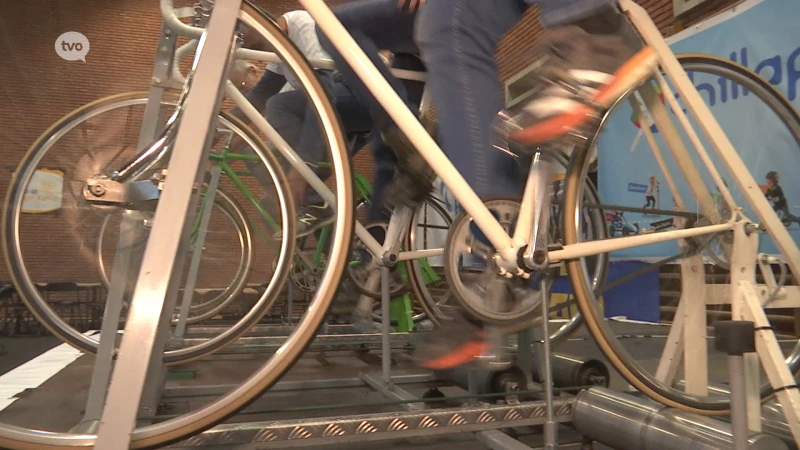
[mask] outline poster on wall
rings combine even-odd
[[[800,237],[800,178],[796,174],[800,169],[800,148],[787,128],[762,100],[740,86],[717,74],[687,71],[689,77],[776,211],[797,243]],[[703,53],[734,61],[756,72],[785,96],[796,109],[800,109],[800,29],[797,25],[798,12],[796,0],[765,0],[744,2],[724,20],[719,19],[681,33],[669,41],[674,53]],[[623,102],[612,114],[598,143],[599,159],[599,192],[604,204],[624,206],[634,211],[606,211],[607,224],[611,235],[642,234],[681,226],[685,219],[668,214],[676,206],[669,185],[642,131],[643,124],[630,102]],[[665,163],[673,177],[681,198],[690,211],[698,212],[695,200],[655,125],[649,127],[666,157]],[[678,252],[675,241],[615,252],[612,256],[625,259],[670,257]],[[711,146],[700,137],[736,201],[750,219],[758,220]],[[697,167],[703,167],[702,174],[708,186],[715,186],[685,133],[681,133]],[[760,252],[775,254],[778,250],[768,235],[760,238]],[[710,193],[721,212],[726,207],[715,187]]]
[[[54,211],[60,209],[62,204],[63,182],[64,173],[58,170],[41,169],[36,171],[32,177],[26,189],[21,209],[23,213],[44,213]]]

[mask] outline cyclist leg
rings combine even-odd
[[[467,0],[433,0],[421,10],[416,38],[428,71],[428,82],[436,104],[444,149],[480,195],[505,195],[518,193],[518,188],[507,183],[497,183],[495,174],[508,170],[500,152],[491,151],[492,144],[491,123],[505,104],[494,54],[500,39],[521,17],[525,9],[532,4],[540,4],[542,24],[550,28],[541,48],[557,52],[549,55],[547,68],[560,68],[569,71],[577,78],[571,81],[588,84],[575,86],[589,92],[599,83],[606,82],[636,52],[628,43],[622,16],[612,0],[500,0],[496,2],[475,2]],[[525,126],[551,122],[565,113],[570,113],[582,103],[564,98],[565,90],[547,89],[528,103],[518,118]],[[518,137],[541,137],[544,129],[535,126]],[[547,138],[560,137],[566,129],[558,128],[559,134]],[[486,169],[469,170],[473,167]]]
[[[385,197],[387,188],[393,180],[397,163],[397,158],[393,150],[383,140],[379,133],[374,133],[371,144],[373,159],[373,192],[370,207],[367,213],[367,220],[371,222],[380,221],[384,222],[390,220],[390,212],[385,206]]]
[[[783,219],[791,223],[791,222],[800,223],[800,218],[799,218],[791,213],[789,209],[788,202],[786,202],[780,210],[783,214]]]
[[[550,59],[543,67],[563,70],[570,74],[570,82],[591,97],[613,81],[613,75],[634,53],[619,34],[622,28],[622,18],[610,0],[549,0],[545,1],[499,0],[488,2],[465,0],[432,0],[421,10],[416,36],[428,73],[428,82],[436,104],[443,147],[456,167],[480,196],[521,194],[522,186],[515,173],[515,161],[506,154],[492,149],[492,123],[504,104],[495,55],[497,46],[502,36],[517,23],[528,6],[535,3],[540,5],[543,25],[554,28],[546,39],[544,50],[551,50]],[[561,136],[569,126],[581,125],[576,119],[564,126],[561,115],[588,116],[581,108],[582,103],[570,99],[564,90],[548,88],[526,105],[523,113],[515,117],[526,133],[513,136],[529,144]],[[464,364],[486,349],[482,333],[476,326],[473,333],[465,333],[465,320],[458,320],[451,326],[442,328],[441,335],[417,354],[422,366],[433,368],[444,368]],[[489,292],[507,295],[507,290],[488,285],[482,288]],[[482,233],[476,232],[476,237],[486,241]],[[537,123],[543,123],[545,128],[537,127]]]
[[[392,74],[379,55],[379,50],[388,50],[394,53],[418,53],[413,37],[413,27],[416,14],[407,12],[398,8],[396,0],[361,0],[334,9],[335,15],[398,94],[413,109],[413,105],[409,104],[405,85]],[[329,39],[318,27],[318,38],[324,50],[329,54],[344,77],[346,84],[352,88],[357,98],[369,109],[375,127],[380,130],[392,123],[388,115]]]
[[[297,91],[288,91],[274,96],[267,102],[265,115],[273,126],[294,150],[299,158],[313,166],[327,162],[327,156],[315,110],[308,102],[304,93]],[[332,211],[325,203],[312,201],[319,195],[308,195],[309,187],[307,180],[287,162],[283,164],[293,197],[297,205],[302,205],[298,212],[300,219],[300,231],[302,235],[309,233],[331,222],[333,218]],[[342,83],[334,82],[325,75],[321,77],[333,102],[346,133],[365,131],[371,129],[371,120],[367,110],[357,100],[350,89]],[[329,175],[329,170],[316,167],[315,171],[324,181]]]
[[[301,160],[313,165],[319,162],[324,153],[318,128],[316,115],[313,109],[309,107],[305,94],[300,91],[292,90],[275,95],[267,101],[265,108],[265,117]],[[308,186],[307,182],[300,173],[285,159],[281,159],[281,165],[286,175],[292,197],[298,209],[298,234],[305,235],[312,231],[324,220],[319,211],[308,211],[310,205],[306,205],[305,196]],[[267,199],[264,206],[271,215],[275,210],[274,200]],[[309,134],[314,137],[308,139]]]

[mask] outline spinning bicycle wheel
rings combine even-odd
[[[96,267],[101,283],[109,287],[110,270],[120,233],[119,225],[122,209],[116,206],[93,206],[81,198],[86,177],[105,172],[133,152],[147,95],[135,92],[107,97],[68,114],[38,139],[21,165],[23,169],[8,198],[9,204],[5,218],[9,229],[16,229],[8,246],[9,266],[17,268],[18,289],[35,315],[59,338],[84,352],[95,353],[99,345],[97,338],[87,336],[70,325],[69,320],[59,316],[46,295],[38,286],[48,274],[40,272],[35,245],[41,236],[28,230],[41,230],[46,227],[67,228],[71,241],[61,243],[58,253],[66,258],[63,264],[73,266],[78,272],[73,276],[94,282],[94,275],[89,273],[90,268]],[[245,213],[235,200],[221,191],[216,193],[197,277],[200,282],[218,280],[216,285],[196,285],[194,289],[217,292],[209,301],[194,305],[189,323],[195,323],[210,317],[222,310],[240,294],[253,268],[253,239]],[[37,173],[46,172],[49,167],[59,167],[66,181],[59,216],[23,215],[24,195]],[[268,311],[274,299],[266,298],[251,309],[250,313],[220,334],[198,345],[174,348],[165,352],[165,363],[176,364],[207,355],[224,347],[244,333]],[[218,119],[220,125],[260,147],[265,156],[265,166],[268,172],[275,172],[277,164],[249,128],[240,126],[224,111]],[[146,230],[132,242],[131,250],[143,251],[146,241]],[[276,176],[271,187],[285,191],[285,183]],[[162,109],[171,110],[175,108],[175,102],[162,101]]]
[[[673,387],[679,385],[674,373],[657,377],[651,361],[639,361],[633,356],[634,348],[625,346],[623,338],[616,335],[609,322],[604,319],[585,267],[575,260],[569,263],[571,282],[589,330],[607,358],[626,381],[649,397],[666,405],[702,414],[725,414],[730,408],[730,397],[693,395]],[[743,66],[712,56],[689,54],[676,57],[695,84],[700,87],[713,85],[737,87],[748,94],[740,100],[738,114],[750,114],[754,117],[773,116],[775,128],[769,131],[776,139],[768,142],[781,144],[783,158],[781,167],[797,168],[800,161],[800,117],[787,100],[770,84]],[[583,181],[588,171],[587,151],[574,155],[567,177],[565,205],[568,211],[580,205],[584,190]],[[610,117],[616,112],[624,112],[617,118],[624,122],[629,120],[625,110],[628,100],[636,101],[630,92],[627,97],[619,100],[604,118],[599,132],[594,138],[602,161],[604,150],[602,132],[615,121]],[[689,254],[714,252],[710,257],[712,261],[726,260],[728,255],[719,252],[724,246],[709,247],[707,240],[687,240]],[[582,215],[564,215],[565,242],[568,246],[585,240],[574,231]],[[759,138],[765,130],[757,129],[734,129],[724,120],[727,115],[719,116],[721,128],[731,136]],[[785,348],[785,353],[790,353],[786,361],[793,373],[800,367],[800,342],[793,349]],[[762,398],[766,399],[773,392],[768,384],[762,387]],[[737,202],[743,199],[732,188],[731,193]],[[748,148],[746,139],[733,141]],[[751,170],[756,170],[758,164],[747,161]],[[736,121],[736,127],[743,127],[747,121]],[[639,348],[637,353],[640,357],[644,350]],[[797,157],[796,161],[788,162],[792,157]],[[689,219],[685,226],[693,225]],[[623,174],[616,174],[625,181]],[[661,362],[668,360],[662,356]],[[743,207],[747,202],[741,201]]]
[[[322,277],[320,287],[306,314],[295,331],[277,352],[249,377],[226,394],[194,411],[165,421],[135,429],[131,435],[131,448],[156,447],[177,441],[209,428],[233,415],[268,389],[286,373],[312,340],[327,313],[347,261],[353,223],[351,173],[344,138],[337,121],[335,112],[313,69],[272,20],[250,3],[243,3],[240,19],[262,36],[294,73],[307,92],[307,97],[317,112],[325,142],[331,157],[331,165],[335,179],[336,220],[332,232],[331,260]],[[46,449],[88,447],[94,443],[96,436],[61,433],[48,433],[9,426],[0,426],[0,447]],[[19,199],[27,183],[18,181],[30,178],[36,165],[31,153],[15,175],[15,181],[6,204],[2,235],[9,242],[13,242],[21,207]],[[281,219],[284,225],[281,251],[283,255],[279,264],[282,278],[274,277],[261,301],[265,301],[276,290],[280,290],[285,279],[293,251],[294,233],[292,203],[285,204]],[[26,268],[19,265],[17,255],[6,246],[6,258],[18,287],[26,280]],[[253,146],[262,161],[269,157]],[[281,194],[280,200],[283,204],[289,197]],[[270,175],[281,177],[279,170]],[[30,296],[26,295],[28,303],[33,305]],[[258,143],[258,139],[253,139],[252,144]]]

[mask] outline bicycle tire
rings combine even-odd
[[[346,265],[353,227],[353,192],[351,166],[344,138],[336,112],[314,71],[302,54],[280,30],[275,20],[248,0],[243,0],[240,20],[255,29],[272,47],[286,65],[290,67],[309,94],[309,99],[315,107],[328,148],[332,150],[331,161],[334,170],[337,202],[336,214],[337,226],[333,234],[332,261],[325,273],[317,297],[296,330],[270,359],[252,375],[223,396],[197,410],[173,419],[134,429],[130,437],[130,448],[151,448],[177,442],[191,435],[208,429],[230,417],[256,399],[287,372],[308,346],[326,317]],[[46,433],[5,425],[0,427],[0,446],[25,449],[65,449],[93,446],[97,435],[77,435],[66,433]],[[9,229],[3,220],[3,236],[8,236]],[[293,253],[284,251],[284,258],[288,263]],[[294,217],[282,217],[291,226]],[[273,285],[280,287],[285,280]]]
[[[439,325],[439,319],[435,311],[437,304],[433,298],[424,281],[424,277],[421,266],[417,260],[410,260],[405,262],[410,292],[423,311],[424,313],[414,316],[414,322],[418,323],[426,319],[430,319],[435,325]],[[415,212],[411,218],[410,222],[404,242],[404,248],[409,249],[416,249],[417,225],[419,222],[419,214],[423,207],[431,207],[444,219],[448,228],[452,225],[452,217],[440,203],[436,201],[426,200]]]
[[[622,346],[596,307],[596,298],[586,281],[586,274],[577,262],[569,261],[569,277],[589,331],[600,349],[612,365],[626,381],[648,397],[665,405],[704,415],[722,415],[729,413],[730,401],[720,397],[714,400],[697,398],[663,384],[644,371]],[[715,56],[698,54],[675,55],[686,71],[704,71],[718,75],[728,75],[766,103],[790,129],[800,148],[800,117],[788,101],[772,85],[744,66]],[[582,151],[575,155],[568,171],[565,198],[565,205],[576,205],[581,196],[583,181],[588,172],[588,151]],[[565,244],[569,245],[580,242],[573,228],[578,217],[567,214],[564,218]],[[794,374],[800,367],[800,342],[786,361]],[[592,146],[596,143],[608,118],[618,104],[626,99],[626,94],[613,106],[603,118],[597,133],[593,138]],[[764,401],[772,395],[771,388],[762,386],[761,395]]]

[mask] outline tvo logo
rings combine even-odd
[[[90,49],[90,45],[86,36],[78,32],[66,32],[59,36],[55,43],[55,52],[63,59],[69,61],[76,61],[78,60],[86,62],[85,58]]]

